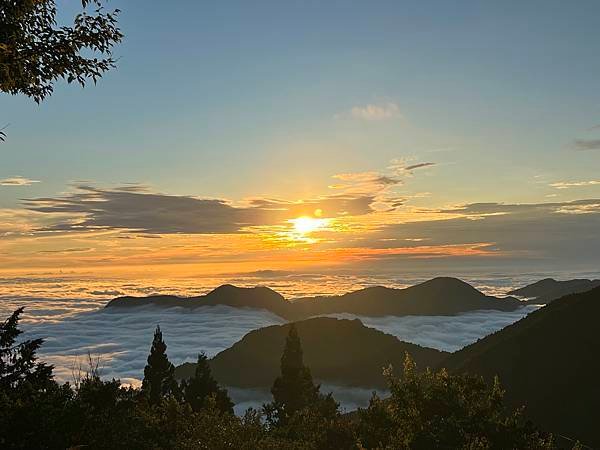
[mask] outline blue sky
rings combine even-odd
[[[109,189],[127,183],[144,183],[154,192],[240,201],[252,197],[298,200],[326,195],[333,175],[343,173],[386,172],[393,159],[437,164],[406,179],[399,193],[408,196],[426,192],[412,204],[429,208],[476,202],[532,203],[600,198],[599,178],[600,149],[577,151],[574,140],[600,140],[600,100],[598,77],[600,70],[600,3],[593,1],[489,1],[346,1],[170,2],[110,1],[106,7],[122,9],[120,24],[126,39],[115,51],[119,67],[85,90],[58,82],[54,95],[39,106],[27,98],[2,96],[0,119],[9,124],[7,142],[1,146],[0,180],[20,176],[40,182],[25,186],[0,186],[0,209],[21,208],[21,198],[61,196],[78,179]],[[375,120],[360,114],[370,106],[390,113]],[[79,4],[75,0],[57,2],[65,18]],[[550,185],[558,183],[581,183],[559,189]]]

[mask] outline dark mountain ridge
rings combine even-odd
[[[290,303],[280,294],[269,288],[260,286],[254,287],[239,287],[228,284],[218,287],[205,295],[190,297],[181,297],[170,295],[156,295],[145,297],[137,297],[129,296],[114,298],[105,307],[118,308],[125,308],[152,305],[163,307],[177,307],[195,308],[206,306],[224,305],[234,307],[244,307],[268,310],[284,318],[289,316]]]
[[[513,295],[530,299],[531,302],[542,304],[546,304],[550,302],[566,295],[588,291],[592,289],[600,286],[600,279],[591,280],[589,279],[576,279],[560,281],[551,278],[547,278],[537,282],[509,292],[509,295]]]
[[[505,311],[510,311],[524,305],[520,301],[512,297],[502,298],[487,296],[462,280],[448,277],[440,277],[403,289],[380,287],[366,288],[339,296],[305,298],[294,300],[293,305],[303,315],[309,315],[339,313],[345,312],[368,316],[394,315],[398,316],[411,315],[451,315],[473,310],[490,309]]]
[[[455,278],[440,277],[403,289],[388,288],[380,286],[367,288],[337,296],[306,297],[289,301],[276,292],[266,287],[242,288],[230,285],[221,286],[203,296],[185,298],[173,296],[129,297],[116,298],[108,303],[106,307],[129,307],[151,305],[168,307],[175,306],[194,308],[221,304],[236,307],[245,307],[265,309],[289,320],[298,320],[313,316],[336,313],[349,313],[368,316],[403,315],[451,315],[469,311],[487,309],[510,311],[522,307],[524,303],[513,297],[502,298],[487,296],[467,283]]]
[[[437,366],[449,353],[401,341],[393,336],[365,326],[357,319],[351,320],[320,317],[305,320],[295,323],[304,353],[304,361],[311,370],[314,378],[320,381],[340,385],[369,388],[386,388],[386,383],[381,371],[390,364],[399,369],[403,364],[405,352],[409,352],[421,368]],[[231,347],[217,354],[210,362],[211,369],[216,379],[223,385],[246,388],[270,388],[280,371],[280,359],[291,324],[285,324],[266,327],[252,331]],[[176,368],[176,377],[186,378],[192,375],[196,364],[186,363]]]
[[[530,314],[521,320],[454,353],[440,365],[453,372],[467,372],[480,374],[489,379],[498,374],[506,393],[506,400],[511,406],[525,405],[527,415],[537,423],[552,431],[580,440],[589,445],[600,446],[600,435],[598,428],[600,401],[600,384],[597,377],[600,370],[598,320],[600,316],[600,287],[586,292],[565,296]]]

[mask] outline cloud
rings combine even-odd
[[[332,178],[336,179],[342,182],[342,183],[331,185],[328,188],[340,190],[347,192],[366,194],[374,194],[386,190],[390,187],[403,184],[401,179],[371,171],[367,172],[357,172],[336,174]]]
[[[320,391],[325,394],[332,393],[334,398],[340,405],[341,411],[352,411],[358,408],[367,408],[374,391],[381,398],[389,397],[389,391],[373,388],[365,388],[342,386],[327,383],[316,380],[320,385]],[[229,394],[232,400],[235,404],[234,409],[235,414],[239,415],[243,415],[249,407],[258,410],[266,403],[272,402],[272,394],[269,389],[246,389],[226,386]]]
[[[263,310],[233,308],[226,306],[202,307],[191,311],[183,308],[158,308],[151,306],[125,311],[106,309],[88,310],[89,304],[77,305],[81,302],[72,300],[74,308],[86,311],[55,319],[31,322],[27,308],[23,317],[24,338],[44,338],[45,342],[39,353],[40,359],[55,365],[55,374],[58,382],[71,381],[73,366],[84,361],[88,351],[100,358],[102,378],[113,378],[137,386],[141,380],[155,325],[160,324],[167,346],[168,357],[175,364],[195,361],[198,353],[204,350],[210,357],[231,346],[252,330],[286,322],[281,318]],[[365,325],[396,336],[402,340],[445,350],[455,350],[518,320],[536,307],[527,307],[513,312],[479,311],[453,316],[369,317],[339,314],[335,317],[351,318],[358,317]],[[348,410],[367,405],[372,389],[345,389],[335,385],[323,384],[322,392],[333,392]],[[269,391],[234,389],[229,391],[237,405],[236,412],[241,413],[247,408],[268,400]],[[57,307],[55,299],[35,299],[40,309],[52,310]]]
[[[600,185],[600,180],[592,180],[588,181],[568,182],[558,182],[552,183],[548,186],[550,186],[557,189],[566,189],[574,187],[580,187]]]
[[[403,169],[406,171],[411,171],[419,168],[430,167],[435,165],[435,163],[431,162],[426,162],[424,163],[420,163],[408,166]]]
[[[348,113],[341,115],[344,116],[348,116],[355,119],[370,121],[380,121],[389,119],[400,116],[400,110],[398,105],[393,102],[387,102],[389,103],[360,105],[352,107]]]
[[[88,252],[94,250],[94,249],[89,247],[85,247],[83,248],[70,248],[54,250],[48,250],[38,251],[39,254],[52,254],[59,253],[57,254],[64,253],[75,253]]]
[[[401,340],[436,349],[452,352],[456,351],[466,346],[517,321],[538,308],[537,306],[527,306],[510,312],[494,311],[493,310],[477,311],[451,316],[409,316],[397,317],[393,316],[377,317],[367,317],[344,313],[331,315],[331,317],[346,319],[359,318],[365,326],[373,328],[395,336]]]
[[[29,186],[35,183],[39,183],[41,181],[35,180],[34,180],[19,176],[18,176],[10,178],[0,179],[0,186]]]
[[[60,320],[31,323],[24,321],[25,338],[44,338],[45,342],[40,351],[40,358],[56,365],[55,374],[60,381],[71,380],[71,368],[78,358],[84,357],[88,350],[93,354],[101,357],[103,378],[117,377],[138,380],[142,378],[147,356],[155,327],[160,324],[168,348],[167,352],[170,360],[175,364],[195,360],[199,352],[204,351],[211,357],[235,343],[251,330],[271,325],[285,323],[283,319],[267,311],[252,309],[241,309],[220,305],[212,307],[200,307],[191,311],[180,307],[164,309],[151,306],[138,308],[129,312],[103,309],[77,314]],[[46,299],[47,307],[52,308],[54,299]]]
[[[137,233],[156,234],[221,234],[244,233],[251,227],[281,224],[290,219],[305,215],[311,215],[318,209],[324,217],[364,215],[373,212],[371,205],[375,200],[373,195],[347,193],[297,201],[273,199],[250,199],[245,206],[236,206],[224,200],[170,195],[148,192],[136,186],[112,189],[103,189],[81,184],[74,192],[61,197],[33,198],[25,201],[26,208],[37,213],[57,215],[56,223],[37,229],[43,232],[76,232],[106,230],[124,230]]]
[[[42,337],[46,340],[39,353],[40,359],[54,365],[55,378],[60,382],[72,381],[72,369],[81,363],[84,368],[88,350],[95,357],[100,357],[101,376],[106,379],[117,378],[123,383],[139,387],[155,326],[160,324],[167,347],[167,353],[170,361],[177,365],[186,362],[195,362],[198,353],[204,351],[211,357],[234,344],[250,331],[272,325],[283,324],[285,320],[263,310],[233,308],[224,306],[198,308],[192,311],[181,308],[167,308],[144,307],[131,311],[118,311],[101,309],[73,315],[60,320],[29,323],[25,320],[22,324],[25,331],[24,338]],[[374,389],[346,388],[323,383],[321,392],[333,392],[344,408],[350,410],[367,405]],[[235,412],[242,415],[248,407],[258,407],[272,398],[269,390],[228,388],[230,394],[236,405]],[[54,308],[55,299],[37,299],[39,303],[46,302],[48,310]],[[24,318],[29,314],[27,309]]]
[[[574,146],[576,150],[583,150],[581,151],[590,150],[600,150],[600,139],[576,139],[574,142]]]
[[[398,175],[412,175],[416,169],[420,169],[427,168],[437,165],[433,162],[411,163],[410,162],[414,158],[398,158],[392,160],[388,168]]]
[[[484,254],[473,253],[475,257],[498,257],[510,266],[517,262],[524,262],[536,259],[544,263],[560,265],[564,268],[573,262],[591,264],[600,263],[600,241],[597,236],[600,225],[600,199],[585,199],[569,202],[526,204],[477,203],[463,205],[436,211],[432,210],[420,210],[411,222],[383,225],[381,230],[363,239],[355,240],[354,245],[361,248],[395,248],[420,247],[424,244],[433,248],[445,246],[464,246],[488,243]],[[389,265],[389,258],[385,258],[384,264]],[[405,239],[424,239],[414,242]],[[419,214],[423,215],[422,220],[417,219]]]

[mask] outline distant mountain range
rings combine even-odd
[[[522,302],[513,297],[500,298],[486,295],[467,283],[456,278],[444,277],[440,277],[403,289],[395,289],[378,286],[363,289],[339,296],[313,297],[299,299],[294,301],[293,305],[301,316],[337,313],[349,313],[367,316],[379,316],[390,315],[394,316],[415,315],[451,315],[476,310],[491,309],[505,311],[511,311],[523,306]]]
[[[447,357],[449,353],[401,341],[395,337],[365,326],[358,319],[352,320],[321,317],[295,322],[302,344],[305,362],[310,368],[316,380],[339,385],[375,388],[385,388],[386,384],[381,370],[391,364],[398,369],[402,368],[405,352],[409,352],[413,358],[421,368],[437,366]],[[280,371],[280,359],[289,330],[290,324],[266,327],[249,333],[231,347],[221,352],[210,361],[211,368],[216,379],[223,385],[247,388],[270,388]],[[195,364],[187,363],[176,368],[176,378],[189,378],[194,372]]]
[[[507,391],[506,400],[513,406],[526,404],[526,414],[538,424],[558,433],[579,439],[586,444],[600,447],[600,432],[598,426],[600,419],[600,334],[597,329],[600,316],[600,287],[583,293],[572,294],[553,301],[543,308],[531,313],[521,320],[454,353],[440,365],[454,372],[466,372],[477,373],[491,379],[496,374]]]
[[[513,295],[529,299],[535,303],[542,304],[546,304],[563,296],[575,293],[584,292],[600,286],[600,280],[578,279],[559,281],[551,278],[547,278],[537,282],[509,292],[509,295]]]
[[[125,297],[116,298],[108,303],[106,307],[128,307],[148,305],[166,306],[178,306],[194,308],[202,306],[223,305],[265,309],[289,320],[298,320],[319,315],[335,313],[348,313],[368,316],[441,315],[451,315],[476,310],[488,309],[506,311],[512,311],[524,305],[521,301],[513,297],[500,298],[486,295],[465,282],[455,278],[439,277],[405,289],[398,289],[382,287],[371,287],[338,296],[300,298],[290,301],[271,289],[265,287],[243,288],[225,284],[203,296],[184,298],[175,296]]]
[[[120,297],[112,300],[105,306],[120,308],[153,305],[161,307],[172,307],[176,306],[190,308],[195,308],[206,306],[224,305],[234,307],[247,307],[267,310],[285,318],[289,317],[290,303],[281,295],[268,287],[256,287],[246,288],[225,284],[204,295],[193,297],[181,297],[169,295],[156,295],[145,297]]]

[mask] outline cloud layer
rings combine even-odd
[[[576,187],[583,187],[600,185],[600,180],[591,180],[589,181],[571,181],[559,182],[551,183],[550,186],[559,189],[566,189]]]
[[[375,104],[358,105],[351,108],[347,113],[341,116],[347,116],[355,119],[369,121],[380,121],[389,119],[400,116],[400,108],[395,102],[389,102],[385,103]]]
[[[39,183],[41,181],[26,178],[24,177],[19,176],[15,177],[2,179],[0,179],[0,186],[27,186],[31,185],[35,183]]]
[[[574,143],[575,149],[580,150],[600,150],[600,139],[577,139]],[[598,127],[593,127],[596,128]]]
[[[55,232],[111,230],[126,230],[138,233],[157,234],[224,234],[241,233],[253,226],[275,225],[303,215],[313,215],[314,211],[319,210],[328,217],[348,215],[354,216],[367,214],[373,211],[370,205],[374,202],[374,196],[367,194],[340,194],[299,201],[289,201],[274,199],[250,199],[247,206],[235,206],[224,200],[199,198],[188,196],[178,196],[146,192],[138,188],[103,189],[85,185],[78,185],[77,191],[61,197],[34,198],[26,200],[26,206],[30,211],[56,215],[59,219],[51,225],[37,231]]]
[[[73,369],[85,364],[87,352],[100,358],[103,378],[119,378],[126,384],[139,385],[155,326],[160,323],[170,360],[176,364],[195,360],[197,353],[203,351],[212,356],[235,343],[251,330],[285,322],[281,318],[263,310],[231,308],[226,306],[202,307],[191,311],[184,308],[171,308],[165,309],[149,306],[126,311],[110,309],[92,309],[98,305],[93,301],[71,306],[78,313],[62,314],[59,302],[47,298],[47,312],[38,307],[34,321],[25,314],[23,326],[26,332],[24,338],[40,337],[46,339],[39,357],[55,366],[55,377],[60,381],[72,381]],[[536,307],[527,307],[515,312],[477,311],[459,316],[359,317],[366,325],[396,336],[403,340],[435,348],[452,351],[472,342],[521,318]],[[323,392],[332,391],[348,410],[367,405],[372,389],[352,389],[324,384]],[[243,412],[247,407],[259,405],[271,397],[267,391],[233,389],[231,395],[238,404],[236,411]],[[337,314],[335,317],[354,318],[353,315]],[[44,300],[38,299],[38,305]]]
[[[474,203],[436,211],[422,210],[423,220],[383,226],[380,231],[362,240],[355,242],[355,246],[374,248],[437,246],[487,243],[482,249],[490,256],[510,258],[514,261],[524,261],[537,259],[546,263],[570,264],[575,261],[588,264],[594,261],[600,261],[600,243],[597,232],[600,228],[600,199],[587,199],[567,202],[528,204]]]
[[[331,316],[338,318],[359,318],[365,325],[395,336],[401,340],[445,351],[453,352],[481,338],[517,321],[536,309],[538,306],[528,306],[512,312],[490,311],[476,311],[454,316],[439,316],[371,317],[357,316],[350,314],[336,314]]]
[[[165,309],[152,307],[138,308],[130,313],[111,309],[104,309],[80,313],[57,321],[47,320],[24,324],[26,338],[40,337],[46,340],[40,352],[40,357],[56,366],[55,374],[58,380],[65,381],[71,380],[73,365],[84,360],[87,352],[100,357],[103,366],[102,375],[107,378],[121,378],[122,382],[136,384],[142,376],[155,327],[159,323],[168,347],[167,352],[171,361],[176,364],[195,360],[199,352],[205,351],[209,357],[230,346],[251,330],[274,324],[283,323],[283,319],[267,311],[216,306],[198,308],[192,311],[184,308]]]

